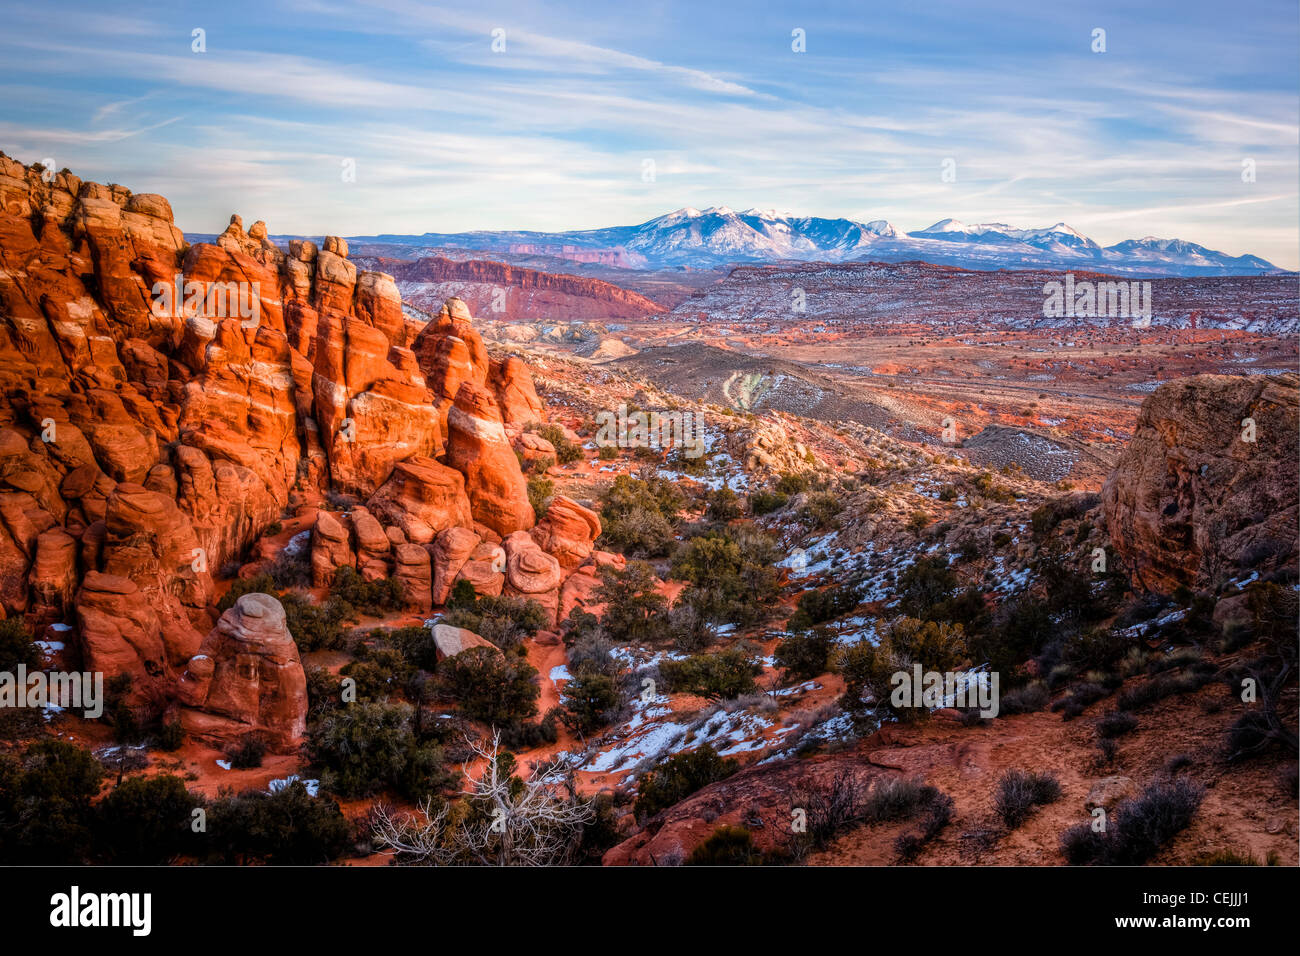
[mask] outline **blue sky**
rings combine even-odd
[[[218,232],[234,210],[278,233],[357,234],[515,228],[558,230],[633,223],[687,205],[773,208],[798,214],[889,220],[912,231],[945,217],[1026,227],[1065,221],[1103,244],[1146,235],[1184,238],[1235,254],[1253,252],[1290,269],[1300,266],[1300,15],[1291,2],[1028,2],[750,3],[706,2],[426,4],[405,0],[267,0],[219,4],[136,3],[117,13],[103,3],[0,1],[0,149],[26,162],[49,158],[83,176],[168,196],[185,231]],[[1106,30],[1106,53],[1091,52],[1095,28]],[[796,27],[806,33],[806,53],[790,49]],[[195,28],[206,32],[206,52],[191,51]],[[505,51],[492,52],[493,30],[504,30]],[[956,181],[942,181],[944,160],[955,161]],[[1241,181],[1245,159],[1254,160],[1255,182]],[[355,161],[355,182],[344,182],[343,162]]]

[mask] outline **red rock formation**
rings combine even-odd
[[[91,571],[85,575],[76,599],[83,664],[85,669],[110,676],[127,675],[130,679],[130,689],[125,699],[127,705],[143,713],[157,714],[165,707],[181,668],[198,647],[198,640],[188,647],[169,647],[157,614],[134,581],[127,577]]]
[[[439,533],[429,548],[433,566],[431,599],[433,604],[442,605],[446,603],[458,574],[480,542],[480,537],[468,528],[452,527]]]
[[[428,544],[444,529],[455,527],[469,528],[473,522],[470,500],[465,491],[465,479],[461,472],[426,457],[414,457],[395,466],[387,481],[368,499],[367,508],[383,522],[400,528],[411,543]]]
[[[312,585],[319,587],[332,585],[338,567],[355,567],[356,558],[350,545],[350,535],[347,529],[330,513],[323,510],[318,512],[312,531],[311,546]]]
[[[389,576],[390,543],[381,523],[364,508],[355,506],[351,512],[350,516],[357,544],[357,567],[365,580],[375,581]]]
[[[457,577],[470,579],[483,594],[502,592],[505,551],[483,543],[533,526],[524,480],[504,432],[501,410],[515,423],[535,419],[543,410],[526,368],[517,358],[493,363],[464,303],[453,298],[418,336],[406,320],[393,276],[355,267],[341,238],[291,241],[287,253],[270,241],[265,222],[246,227],[237,215],[213,243],[186,244],[165,199],[24,166],[0,154],[0,542],[0,615],[26,614],[35,628],[76,618],[82,654],[97,670],[132,677],[130,704],[155,713],[175,697],[182,670],[215,620],[211,574],[244,557],[266,528],[305,495],[344,491],[367,501],[346,523],[321,511],[311,534],[312,583],[327,587],[340,566],[358,567],[367,579],[395,573],[420,611],[445,598]],[[255,572],[276,556],[267,544],[245,568]],[[211,711],[191,703],[193,726],[206,727]],[[220,719],[256,724],[246,709]],[[459,423],[449,437],[448,415]]]
[[[552,465],[557,461],[556,449],[552,443],[532,432],[522,432],[514,437],[512,444],[514,448],[522,457],[526,464],[549,459]]]
[[[597,514],[565,496],[557,495],[552,498],[545,516],[532,531],[532,536],[541,548],[556,558],[562,568],[568,573],[583,563],[592,552],[595,541],[601,533],[601,524]]]
[[[560,603],[559,590],[564,576],[559,562],[540,548],[529,533],[520,531],[505,537],[504,548],[507,556],[504,594],[523,597],[536,602],[548,611],[552,624],[556,623]]]
[[[508,424],[523,425],[542,420],[544,415],[544,406],[536,392],[531,375],[522,359],[512,355],[492,364],[489,376],[489,385],[496,396],[503,420]]]
[[[449,295],[462,296],[475,313],[503,321],[515,321],[563,317],[585,320],[640,318],[667,312],[665,308],[639,294],[600,280],[569,275],[548,273],[485,260],[459,261],[436,257],[414,260],[377,259],[376,265],[405,285],[409,299],[420,308],[435,304]]]
[[[431,586],[431,559],[428,550],[416,544],[406,543],[398,545],[395,551],[395,568],[394,577],[402,584],[406,606],[423,613],[428,613],[432,607]]]
[[[300,747],[306,726],[307,696],[306,679],[296,646],[286,626],[283,607],[271,595],[252,593],[241,596],[223,615],[189,662],[179,684],[181,726],[191,735],[220,744],[236,741],[253,732],[261,735],[272,750],[287,753]]]
[[[473,551],[457,573],[453,582],[463,580],[469,581],[479,596],[497,596],[501,595],[505,582],[506,553],[499,544],[484,542],[475,547]]]
[[[447,463],[464,474],[474,520],[502,536],[533,527],[535,517],[527,496],[527,484],[507,437],[495,401],[484,388],[466,382],[460,388],[448,416]]]
[[[1274,377],[1200,375],[1165,383],[1144,401],[1134,434],[1103,489],[1103,505],[1110,540],[1140,588],[1169,591],[1182,584],[1196,587],[1214,582],[1215,577],[1296,565],[1300,519],[1296,499],[1300,440],[1300,376],[1290,373]]]

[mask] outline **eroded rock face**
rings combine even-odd
[[[1169,591],[1181,584],[1203,587],[1219,577],[1296,565],[1300,522],[1296,504],[1298,436],[1300,432],[1300,376],[1289,374],[1277,376],[1195,376],[1163,384],[1143,403],[1135,432],[1103,489],[1104,512],[1111,543],[1129,569],[1136,587]]]
[[[506,434],[496,402],[485,388],[467,382],[458,389],[455,402],[448,414],[447,464],[464,474],[474,520],[501,536],[533,527],[535,517],[527,496],[527,484]]]
[[[429,551],[416,544],[405,543],[397,546],[395,553],[395,570],[394,575],[402,584],[407,606],[423,613],[428,613],[432,606],[431,575],[431,561]]]
[[[283,606],[268,594],[253,593],[242,595],[224,614],[187,664],[178,686],[182,727],[191,735],[219,744],[234,742],[253,732],[262,735],[272,750],[287,753],[300,747],[306,726],[307,696],[306,679],[296,646],[286,626]]]
[[[341,491],[366,503],[349,517],[320,513],[311,535],[312,584],[327,587],[340,567],[356,567],[364,577],[398,576],[421,612],[444,599],[458,577],[470,578],[482,593],[500,593],[505,584],[505,551],[491,542],[534,525],[524,480],[502,428],[538,418],[545,411],[521,360],[492,360],[465,304],[454,298],[415,336],[391,275],[356,268],[342,239],[294,240],[286,253],[270,241],[265,222],[245,226],[237,214],[213,243],[186,244],[165,198],[22,165],[0,153],[0,585],[0,616],[23,614],[33,628],[73,622],[87,666],[133,680],[128,703],[151,714],[174,705],[183,671],[216,621],[212,576],[239,561],[291,504]],[[236,724],[255,723],[247,709],[189,707],[197,728],[219,711]],[[461,428],[451,437],[446,420],[455,412]],[[198,660],[185,680],[191,685],[205,666]],[[260,546],[261,567],[276,555]]]
[[[552,499],[544,517],[532,530],[532,535],[540,547],[554,557],[565,571],[569,572],[581,565],[591,553],[595,542],[601,532],[599,516],[593,511],[562,495],[556,495]]]
[[[332,585],[338,567],[355,567],[356,558],[350,543],[350,533],[339,520],[328,512],[322,510],[318,513],[311,537],[311,561],[313,585],[318,587]]]
[[[396,465],[388,479],[367,502],[368,510],[386,524],[400,528],[411,543],[428,544],[443,530],[455,527],[470,527],[473,521],[470,498],[466,493],[465,477],[461,472],[426,457],[415,457]]]
[[[477,534],[467,528],[453,527],[440,532],[429,547],[432,563],[432,586],[431,599],[434,604],[442,605],[446,603],[457,576],[481,540]]]
[[[559,589],[564,577],[559,561],[543,550],[529,534],[521,531],[510,535],[504,541],[506,556],[506,581],[503,594],[527,598],[539,604],[549,612],[552,624],[556,623],[559,606]]]

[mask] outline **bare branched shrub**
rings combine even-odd
[[[532,776],[525,781],[514,774],[514,756],[501,750],[500,733],[496,731],[489,745],[468,741],[473,763],[481,760],[485,766],[481,777],[476,780],[465,770],[464,799],[456,803],[423,801],[415,814],[398,814],[385,807],[376,811],[373,832],[376,846],[396,851],[398,863],[406,865],[475,865],[530,866],[563,865],[572,862],[580,845],[584,827],[596,817],[595,801],[578,797],[572,775]]]

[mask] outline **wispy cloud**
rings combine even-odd
[[[862,11],[831,3],[790,10],[666,0],[632,9],[592,2],[539,5],[491,0],[452,8],[401,0],[235,0],[227,7],[147,1],[128,17],[109,14],[87,0],[60,1],[9,11],[0,43],[0,147],[32,160],[52,155],[81,174],[168,194],[183,228],[211,231],[236,209],[281,231],[362,233],[490,228],[584,228],[643,219],[683,205],[776,206],[798,213],[890,219],[911,230],[948,216],[1037,226],[1067,220],[1107,244],[1139,232],[1170,235],[1299,266],[1300,109],[1294,4],[1249,0],[1230,17],[1208,0],[1157,0],[1140,8],[1114,0],[1050,7],[1019,0],[913,3]],[[1088,42],[1094,25],[1108,28],[1109,51],[1093,55]],[[206,30],[207,52],[190,51],[194,28]],[[806,30],[807,53],[789,45],[793,27]],[[342,160],[356,161],[357,182],[340,179]],[[956,182],[940,178],[944,160],[955,162]],[[1245,159],[1254,161],[1255,183],[1241,181]],[[493,30],[504,30],[505,51],[493,52]]]

